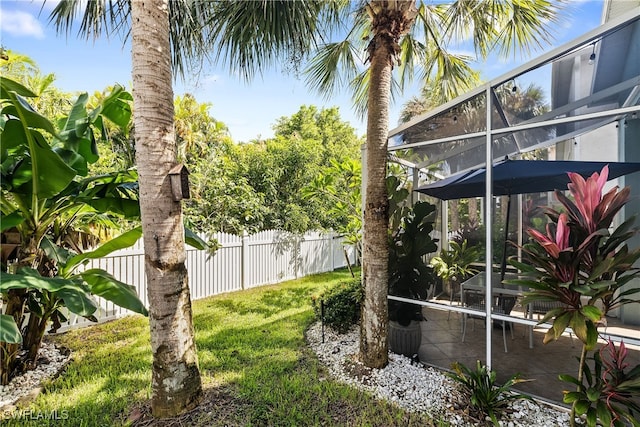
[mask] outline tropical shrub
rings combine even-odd
[[[640,425],[638,418],[640,411],[640,406],[637,401],[637,397],[640,393],[640,364],[629,370],[629,365],[625,360],[628,353],[623,341],[617,348],[613,341],[609,339],[591,358],[587,358],[587,362],[584,367],[582,383],[575,377],[568,375],[560,375],[560,379],[571,384],[578,386],[578,391],[570,392],[565,392],[563,402],[576,405],[576,415],[585,415],[588,426],[596,426],[598,418],[603,426],[625,426],[629,424],[636,426]],[[592,362],[593,370],[589,367]]]
[[[453,372],[445,374],[450,378],[454,380],[460,387],[462,392],[468,399],[472,407],[481,414],[483,419],[487,416],[491,419],[494,425],[499,426],[498,418],[503,411],[507,409],[509,403],[516,400],[520,400],[524,399],[534,401],[531,397],[524,394],[515,393],[511,391],[511,387],[518,383],[528,381],[520,377],[520,374],[516,374],[511,377],[503,384],[498,384],[496,379],[497,375],[496,371],[488,369],[478,359],[475,370],[469,368],[462,363],[456,362],[452,364]]]
[[[572,404],[571,424],[575,424],[575,415],[586,413],[589,425],[595,425],[595,418],[603,412],[606,405],[591,409],[586,403],[597,400],[585,378],[587,352],[595,349],[598,337],[597,328],[609,311],[624,304],[638,301],[631,296],[640,292],[640,288],[622,289],[640,273],[634,265],[640,257],[640,249],[630,249],[626,242],[639,232],[633,227],[634,217],[630,218],[610,232],[610,228],[616,215],[629,199],[630,187],[620,190],[616,187],[603,195],[603,189],[608,177],[608,168],[606,165],[600,173],[596,172],[585,180],[580,174],[569,173],[570,181],[568,188],[571,198],[556,190],[555,195],[565,211],[546,208],[545,213],[550,221],[547,225],[546,234],[534,229],[527,230],[532,240],[523,247],[528,262],[510,262],[528,276],[525,280],[513,280],[509,282],[527,286],[532,290],[524,296],[523,304],[539,301],[557,302],[559,307],[549,310],[539,323],[550,321],[553,325],[544,336],[544,344],[558,339],[569,326],[583,344],[578,375],[573,382],[577,386],[576,394],[565,393],[565,401]],[[615,395],[618,385],[610,381],[608,392],[611,396]],[[588,395],[588,399],[577,398],[580,395]],[[612,412],[610,419],[616,419],[616,414]]]
[[[405,214],[401,219],[399,225],[391,234],[389,240],[389,274],[388,291],[390,295],[408,298],[426,300],[430,286],[435,285],[435,276],[432,268],[425,261],[425,256],[437,250],[436,240],[429,235],[433,230],[436,214],[436,206],[425,201],[419,201],[410,209],[404,210]],[[422,320],[422,311],[419,305],[395,301],[389,301],[389,319],[406,326],[413,320]]]
[[[481,246],[469,246],[466,239],[460,244],[455,241],[449,241],[449,249],[443,249],[438,256],[432,258],[430,263],[433,268],[436,275],[449,285],[449,292],[453,292],[455,283],[459,283],[479,271],[473,264],[481,260],[482,252]]]
[[[312,303],[316,316],[319,318],[323,317],[324,323],[339,333],[345,333],[355,324],[357,324],[360,313],[360,303],[362,302],[363,294],[362,286],[360,278],[356,278],[339,283],[332,287],[325,290],[320,294],[312,298]]]
[[[34,367],[46,327],[51,324],[53,332],[66,320],[63,308],[92,320],[98,306],[91,295],[100,296],[130,310],[146,315],[147,311],[132,287],[121,282],[101,269],[78,270],[86,259],[103,256],[114,250],[133,244],[141,235],[140,230],[134,229],[90,252],[82,254],[90,240],[81,237],[93,235],[97,225],[110,223],[114,217],[133,219],[139,217],[137,194],[137,174],[131,170],[96,176],[88,176],[88,165],[98,159],[96,136],[105,137],[104,124],[107,119],[124,129],[131,118],[130,95],[119,85],[94,109],[87,111],[87,94],[80,95],[67,116],[53,123],[36,111],[27,100],[36,96],[33,92],[15,81],[3,77],[0,82],[1,198],[1,229],[3,237],[2,264],[0,283],[4,312],[0,314],[0,383],[6,384],[18,371]]]

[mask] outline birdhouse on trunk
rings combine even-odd
[[[189,173],[188,169],[182,164],[178,164],[170,170],[169,174],[172,191],[173,199],[175,201],[179,201],[183,199],[190,199],[189,181],[188,179]]]

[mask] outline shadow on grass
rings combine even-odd
[[[334,283],[349,278],[346,272],[314,276],[280,285],[254,289],[205,299],[194,303],[194,325],[205,394],[201,405],[189,414],[165,421],[154,420],[148,416],[148,400],[150,392],[151,356],[147,319],[136,316],[68,333],[55,338],[56,342],[72,349],[74,360],[63,375],[46,386],[46,391],[28,408],[2,424],[9,426],[89,426],[138,425],[150,426],[177,425],[202,426],[241,425],[318,425],[355,426],[430,425],[429,421],[423,417],[405,412],[354,389],[330,381],[326,372],[304,343],[304,332],[314,317],[310,301],[311,295]]]
[[[113,426],[114,415],[126,410],[133,401],[147,398],[151,376],[150,372],[151,358],[147,320],[140,316],[131,316],[126,318],[62,334],[51,339],[54,343],[72,349],[72,361],[58,378],[45,384],[44,390],[31,406],[14,412],[12,416],[0,422],[4,426]]]

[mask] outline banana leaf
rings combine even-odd
[[[22,337],[13,317],[9,315],[0,314],[0,342],[3,342],[13,344],[17,344],[22,342]]]

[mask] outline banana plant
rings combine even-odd
[[[98,176],[89,176],[89,164],[98,160],[97,138],[107,138],[107,121],[126,131],[131,118],[131,95],[118,85],[93,109],[87,109],[88,94],[81,94],[72,106],[68,115],[54,123],[36,111],[27,99],[37,97],[31,90],[12,80],[3,77],[0,81],[0,164],[1,182],[0,205],[0,230],[3,236],[2,267],[0,290],[4,301],[4,312],[0,316],[0,383],[6,384],[16,370],[34,368],[46,326],[51,323],[55,331],[65,319],[61,307],[92,320],[98,306],[91,295],[100,296],[128,309],[146,315],[147,311],[132,287],[120,282],[104,271],[95,269],[78,272],[81,265],[86,260],[135,243],[141,234],[140,229],[134,229],[90,252],[81,254],[83,245],[73,239],[79,233],[90,233],[94,225],[118,218],[134,220],[139,218],[136,171],[129,170]],[[12,243],[8,243],[8,235],[14,235]]]

